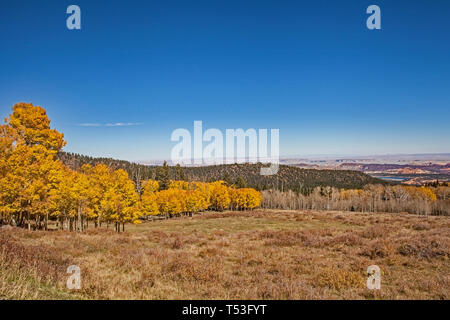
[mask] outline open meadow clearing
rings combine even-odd
[[[446,217],[399,214],[309,211],[255,210],[238,212],[205,212],[194,216],[147,222],[127,227],[125,233],[116,233],[113,229],[99,228],[82,232],[56,231],[30,231],[20,228],[4,227],[0,229],[0,298],[5,299],[450,299],[450,218]],[[371,265],[378,265],[381,270],[381,290],[370,290],[366,288],[367,268]],[[81,268],[81,290],[66,289],[67,268],[72,264]]]

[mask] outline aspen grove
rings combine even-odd
[[[69,169],[56,157],[65,145],[64,135],[56,130],[50,128],[50,121],[44,108],[25,103],[18,103],[13,106],[12,112],[0,128],[0,223],[37,230],[48,230],[49,221],[55,221],[60,230],[82,231],[91,226],[98,227],[103,224],[114,225],[116,232],[124,231],[126,223],[138,224],[146,217],[158,215],[169,217],[185,214],[190,215],[210,209],[220,211],[227,209],[239,210],[254,209],[260,205],[262,198],[261,193],[251,188],[233,188],[222,181],[210,182],[191,182],[170,180],[167,185],[161,186],[157,180],[142,181],[143,188],[137,188],[124,169],[113,170],[104,164],[84,165],[78,170]]]

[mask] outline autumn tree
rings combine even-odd
[[[19,103],[13,106],[13,112],[6,121],[15,131],[15,135],[17,143],[22,143],[30,147],[38,145],[42,146],[47,150],[56,154],[59,151],[63,148],[66,143],[64,140],[64,135],[56,130],[50,128],[50,120],[47,115],[45,109],[39,106],[34,106],[31,104],[23,103]]]
[[[180,197],[180,190],[176,189],[166,189],[158,192],[156,196],[156,200],[158,207],[159,212],[167,217],[181,213],[183,208],[183,203]]]
[[[216,210],[221,211],[225,209],[229,206],[231,200],[229,195],[227,186],[225,185],[223,181],[216,181],[218,182],[209,183],[209,187],[211,191],[210,202],[212,209]]]
[[[129,178],[127,172],[122,169],[119,169],[113,172],[113,182],[110,188],[106,191],[102,201],[101,202],[102,207],[105,208],[106,215],[106,220],[110,222],[114,222],[116,231],[120,232],[121,225],[124,232],[125,227],[125,223],[139,223],[139,218],[141,215],[140,206],[138,202],[139,197],[135,189],[135,185]]]
[[[238,189],[230,188],[229,192],[231,200],[231,208],[241,210],[253,209],[260,206],[262,198],[261,193],[251,188],[244,188]]]
[[[55,187],[49,182],[51,169],[57,165],[56,153],[65,145],[62,133],[50,128],[50,120],[43,108],[24,103],[19,103],[13,106],[13,111],[1,127],[0,134],[0,146],[2,153],[0,164],[0,187],[1,207],[0,211],[4,216],[8,215],[8,221],[21,227],[25,222],[31,228],[31,221],[35,220],[35,228],[41,228],[41,221],[45,221],[46,227],[49,211],[49,199],[51,188]]]
[[[49,201],[50,203],[50,212],[51,216],[58,221],[58,225],[61,230],[65,228],[67,222],[70,221],[66,228],[73,230],[73,220],[76,214],[76,197],[74,193],[75,173],[74,171],[69,169],[61,164],[59,164],[52,176],[52,180],[54,184],[54,188],[51,189]]]
[[[154,180],[148,180],[143,182],[143,193],[141,199],[142,210],[142,214],[145,216],[153,216],[159,214],[158,204],[156,200],[156,193],[158,192],[159,188],[159,182]]]
[[[102,205],[102,200],[105,194],[109,189],[113,187],[114,179],[113,172],[109,167],[101,163],[84,172],[89,175],[90,179],[90,187],[93,194],[91,198],[92,204],[94,223],[96,227],[101,225],[102,221],[107,221],[106,210]]]

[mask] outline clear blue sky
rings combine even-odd
[[[136,160],[168,158],[173,144],[169,135],[176,128],[192,129],[194,120],[202,120],[205,128],[280,128],[281,155],[419,153],[450,152],[450,1],[403,0],[389,1],[247,1],[243,0],[165,1],[1,0],[0,5],[0,116],[6,116],[14,103],[23,101],[46,107],[54,127],[63,132],[68,142],[65,150],[91,155]],[[366,29],[366,8],[373,3],[381,7],[382,31]],[[80,5],[82,30],[71,31],[66,28],[66,7],[72,4]],[[129,125],[104,126],[108,124],[125,123]],[[102,124],[97,126],[84,126],[80,124]]]

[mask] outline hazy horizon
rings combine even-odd
[[[290,160],[342,160],[348,159],[355,160],[377,160],[389,158],[392,158],[397,161],[406,161],[404,162],[413,161],[450,161],[450,152],[446,153],[445,152],[441,153],[427,153],[405,154],[377,154],[355,155],[346,154],[348,155],[338,154],[331,154],[311,155],[313,154],[280,156],[280,161],[282,162]],[[131,162],[144,164],[161,163],[165,161],[170,162],[170,158],[158,158],[150,159],[130,160],[119,158],[112,158],[118,160],[123,160]],[[415,157],[419,159],[407,159],[411,157]],[[88,156],[93,156],[86,154],[82,154]]]

